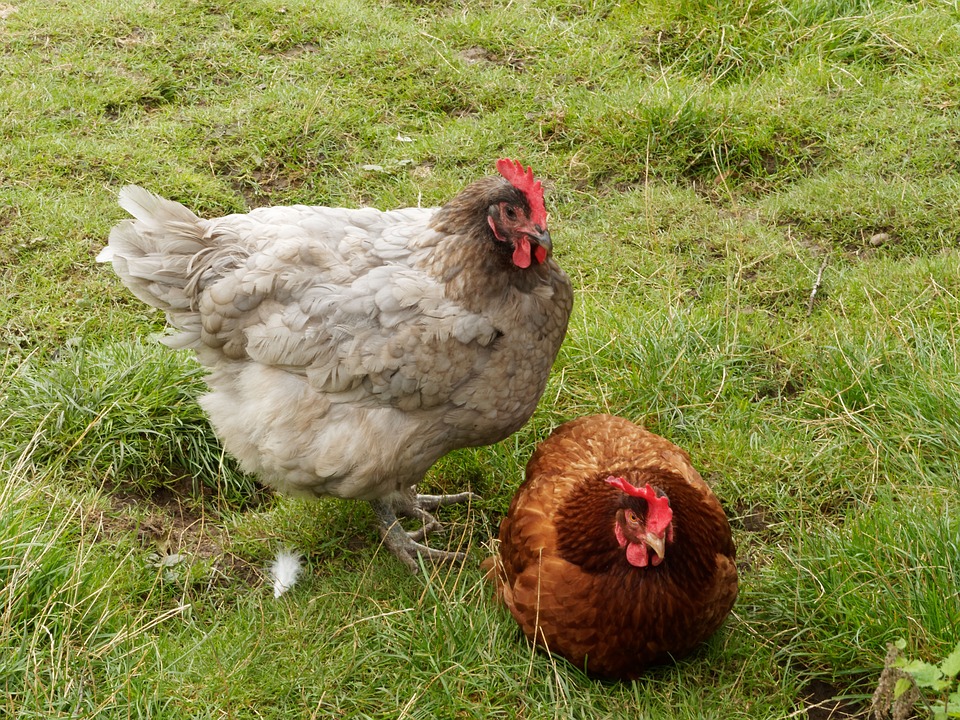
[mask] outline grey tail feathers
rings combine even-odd
[[[239,262],[237,246],[207,231],[208,223],[179,203],[165,199],[137,186],[130,185],[123,188],[119,195],[119,204],[135,218],[119,222],[111,231],[108,246],[98,255],[98,260],[111,262],[123,283],[141,300],[166,312],[170,324],[181,331],[181,335],[165,339],[167,344],[176,347],[191,347],[199,340],[201,325],[196,309],[199,292],[207,285]]]

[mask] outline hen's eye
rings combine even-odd
[[[515,209],[511,206],[507,205],[505,209],[504,213],[509,220],[514,221],[516,220],[517,216]]]
[[[633,526],[639,526],[640,522],[638,517],[634,511],[630,510],[626,510],[625,515],[625,519],[628,525]]]

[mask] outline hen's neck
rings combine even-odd
[[[484,305],[489,298],[505,297],[512,291],[528,293],[550,281],[551,275],[559,271],[552,259],[542,264],[534,264],[527,268],[519,268],[512,261],[512,247],[494,238],[487,222],[487,209],[505,181],[495,178],[486,178],[473,184],[437,212],[430,224],[432,229],[441,235],[429,262],[431,271],[447,285],[448,295],[462,302],[465,306]]]

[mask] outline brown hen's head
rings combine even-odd
[[[552,243],[547,227],[547,221],[542,184],[534,179],[532,168],[525,169],[519,161],[500,159],[497,163],[497,169],[516,192],[493,198],[487,209],[487,222],[496,239],[513,247],[512,261],[519,269],[528,268],[535,260],[538,265],[545,262],[552,248]]]
[[[648,483],[642,488],[633,486],[624,478],[611,476],[605,481],[625,494],[623,505],[616,512],[614,524],[614,533],[620,547],[625,549],[627,562],[636,567],[658,566],[665,557],[667,544],[673,540],[674,533],[672,520],[673,514],[669,499],[663,495],[658,495],[655,489]]]
[[[496,164],[501,177],[489,176],[476,181],[465,188],[438,211],[431,225],[440,232],[485,241],[484,247],[493,249],[498,262],[520,270],[540,267],[546,263],[552,251],[552,242],[548,229],[542,184],[534,178],[532,170],[513,160],[501,159]]]

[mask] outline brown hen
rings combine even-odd
[[[607,414],[573,420],[557,428],[537,449],[527,466],[526,478],[513,499],[499,532],[499,556],[494,562],[498,593],[528,638],[594,676],[631,680],[650,665],[681,657],[715,632],[730,612],[738,593],[738,578],[729,524],[719,501],[692,466],[687,452],[625,419]]]

